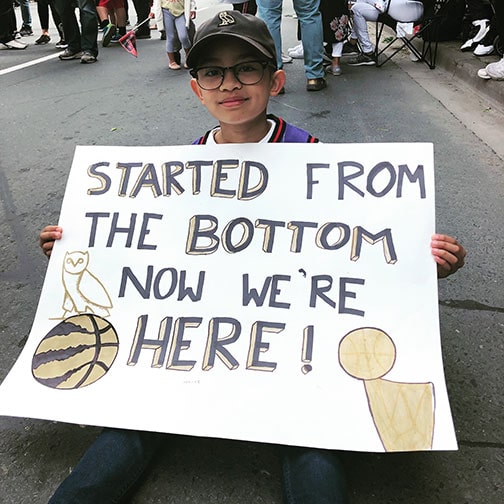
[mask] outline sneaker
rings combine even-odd
[[[472,53],[476,56],[484,56],[492,54],[494,51],[494,46],[495,45],[491,44],[487,46],[482,43],[481,43],[476,46],[476,47]]]
[[[68,44],[64,39],[60,39],[56,44],[55,47],[58,49],[66,49],[68,48]]]
[[[121,34],[117,33],[111,38],[110,42],[113,44],[118,43],[119,43],[119,41],[122,36]]]
[[[296,59],[303,59],[304,57],[304,52],[302,44],[299,44],[299,45],[295,47],[288,50],[288,54],[291,58]]]
[[[329,66],[326,68],[326,72],[335,76],[337,76],[341,75],[342,71],[340,66]]]
[[[94,54],[87,50],[86,50],[84,51],[83,51],[80,60],[81,58],[81,63],[85,64],[89,64],[93,63],[97,61],[97,57]]]
[[[289,53],[294,51],[295,52],[299,50],[300,49],[302,49],[302,43],[300,42],[299,44],[293,47],[288,49],[287,52]]]
[[[472,22],[473,27],[469,33],[468,39],[463,43],[460,49],[464,52],[473,51],[479,43],[484,39],[488,32],[490,28],[490,22],[486,19],[481,20],[476,20]]]
[[[318,91],[323,89],[327,87],[326,79],[322,78],[315,78],[313,79],[308,79],[307,82],[307,88],[306,86],[307,91]]]
[[[22,37],[25,36],[31,36],[33,35],[33,31],[31,27],[28,25],[23,25],[19,33]]]
[[[107,47],[110,43],[111,39],[116,33],[116,27],[114,24],[110,23],[104,28],[103,27],[102,45],[103,47]]]
[[[28,44],[26,44],[15,39],[12,40],[4,43],[3,44],[7,49],[22,50],[27,48]]]
[[[342,53],[341,57],[354,56],[356,56],[360,54],[359,48],[358,48],[357,44],[353,44],[349,42],[345,42],[343,46]]]
[[[68,48],[67,48],[60,54],[59,55],[59,59],[62,60],[67,60],[78,59],[81,57],[82,53],[79,49],[79,51],[74,51]]]
[[[376,64],[375,58],[374,57],[374,53],[370,52],[372,53],[361,53],[356,57],[348,61],[347,64],[351,66],[372,66]]]
[[[43,45],[48,43],[51,39],[48,35],[44,34],[42,34],[35,42],[36,45]]]
[[[293,58],[290,56],[283,53],[282,52],[281,59],[283,64],[293,63]]]
[[[502,59],[496,62],[487,65],[485,69],[489,77],[493,80],[504,80],[504,58],[502,58]]]

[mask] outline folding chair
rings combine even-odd
[[[376,24],[375,60],[377,66],[381,66],[391,59],[405,47],[420,61],[424,63],[431,69],[435,69],[438,43],[436,34],[439,18],[434,9],[426,9],[425,2],[414,0],[389,0],[385,12],[379,15]],[[397,23],[413,23],[413,34],[402,33],[397,34]],[[384,45],[380,47],[384,34],[384,26],[392,28],[396,35]],[[446,0],[435,0],[439,4]],[[390,47],[392,52],[386,53]]]

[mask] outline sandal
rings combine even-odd
[[[180,70],[181,68],[181,66],[175,62],[170,62],[169,65],[168,65],[171,70]]]

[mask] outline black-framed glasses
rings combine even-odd
[[[205,90],[214,90],[218,88],[222,85],[227,70],[231,71],[236,79],[243,85],[254,85],[261,81],[264,75],[265,69],[269,66],[273,66],[270,62],[264,61],[248,61],[239,63],[235,65],[226,67],[216,66],[206,66],[193,69],[189,72],[197,81],[199,87]]]

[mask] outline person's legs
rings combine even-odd
[[[277,61],[277,67],[282,69],[282,61],[281,56],[282,52],[281,29],[282,5],[282,0],[258,0],[257,2],[258,10],[258,16],[266,23],[274,41],[275,45]]]
[[[161,5],[161,0],[153,0],[153,3],[152,10],[154,14],[154,18],[157,28],[157,29],[161,34],[162,38],[166,36],[164,32],[165,32],[164,25],[162,10]]]
[[[293,0],[294,7],[300,23],[301,34],[304,56],[304,68],[307,79],[324,78],[323,57],[324,52],[323,39],[322,17],[319,9],[319,0]]]
[[[308,448],[290,447],[285,447],[283,458],[283,481],[284,499],[286,504],[348,504],[348,498],[345,478],[342,466],[336,454],[331,451]]]
[[[4,44],[13,40],[14,39],[13,32],[14,31],[11,20],[14,9],[12,0],[0,0],[0,43]]]
[[[30,8],[30,4],[29,0],[20,0],[20,6],[22,19],[23,23],[21,31],[24,28],[29,28],[31,31],[32,21],[31,12]]]
[[[133,0],[134,7],[137,15],[137,24],[139,24],[145,20],[149,18],[150,10],[150,5],[149,0]],[[150,38],[150,31],[149,22],[147,21],[136,31],[137,38]]]
[[[186,26],[185,18],[184,14],[174,19],[175,28],[179,39],[182,46],[187,51],[191,46],[191,42],[189,36],[188,30]]]
[[[180,54],[181,44],[178,37],[175,25],[175,18],[168,9],[162,8],[164,26],[166,34],[166,50],[169,61],[169,68],[173,70],[180,70]]]
[[[42,34],[48,34],[49,22],[49,5],[48,0],[37,0],[37,12],[41,28]]]
[[[376,21],[380,13],[380,11],[374,7],[375,0],[359,0],[352,6],[351,10],[353,13],[353,28],[351,38],[359,41],[362,51],[367,54],[374,52],[374,47],[370,40],[367,25],[367,21]]]
[[[55,0],[54,5],[61,19],[66,42],[68,43],[67,51],[70,53],[77,53],[81,51],[81,38],[79,26],[75,15],[75,11],[70,0]]]
[[[81,47],[83,51],[90,51],[94,56],[98,56],[98,43],[97,45],[98,27],[96,9],[94,0],[78,0],[78,5],[80,13],[80,20],[82,33],[81,38]]]
[[[115,429],[105,429],[87,451],[68,477],[63,481],[49,501],[49,504],[66,504],[115,503],[120,501],[137,481],[161,445],[162,434]]]

